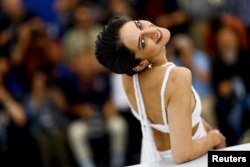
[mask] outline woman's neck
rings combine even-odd
[[[153,68],[154,67],[163,66],[167,64],[168,62],[166,55],[166,51],[164,50],[157,56],[153,56],[155,57],[151,60],[149,60],[150,65],[148,66],[151,66]]]

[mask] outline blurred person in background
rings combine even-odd
[[[249,42],[250,40],[250,11],[248,7],[250,6],[250,0],[243,0],[239,1],[235,0],[226,0],[228,8],[228,12],[229,12],[239,18],[242,22],[246,28],[248,37]],[[250,45],[248,47],[250,50]]]
[[[51,40],[46,33],[46,25],[42,20],[38,19],[34,19],[21,25],[18,30],[18,35],[17,42],[11,53],[12,73],[13,78],[15,78],[15,82],[19,85],[19,89],[16,93],[19,99],[22,99],[29,90],[30,82],[33,71],[37,69],[37,68],[41,68],[46,69],[47,74],[51,76],[53,75],[53,70],[57,63],[57,61],[60,57],[60,49],[59,44],[55,41]]]
[[[189,21],[186,12],[181,7],[179,1],[173,0],[148,0],[144,1],[142,0],[138,0],[135,5],[135,8],[137,12],[137,18],[140,18],[148,20],[162,27],[167,28],[171,31],[172,36],[173,36],[178,33],[183,33],[187,32],[188,28]]]
[[[120,115],[126,120],[128,126],[128,130],[126,140],[127,140],[126,155],[125,165],[132,165],[140,163],[141,147],[141,141],[142,137],[140,125],[139,123],[134,116],[131,111],[129,105],[127,101],[127,98],[123,89],[122,83],[121,76],[117,74],[112,73],[110,74],[111,84],[111,99],[113,102]]]
[[[77,55],[80,51],[81,52],[85,45],[93,46],[96,36],[101,29],[101,28],[102,27],[95,23],[95,21],[93,17],[93,12],[94,12],[92,7],[89,3],[81,2],[77,4],[72,13],[73,17],[73,26],[67,31],[63,37],[62,42],[65,57],[70,59]]]
[[[61,94],[51,85],[49,85],[49,79],[47,73],[41,69],[37,69],[33,71],[30,82],[30,92],[24,100],[24,105],[27,117],[27,125],[29,133],[34,140],[38,148],[39,153],[41,158],[41,167],[47,167],[58,166],[63,167],[70,166],[69,160],[69,156],[66,147],[66,135],[67,119],[63,116],[62,111],[65,106],[61,106],[65,103]]]
[[[15,100],[11,94],[8,89],[8,82],[7,77],[9,69],[10,64],[9,58],[6,53],[0,52],[0,166],[15,166],[22,165],[26,166],[28,165],[27,161],[27,157],[22,152],[27,148],[23,145],[28,144],[24,142],[25,138],[25,133],[24,128],[26,124],[26,117],[23,106],[19,102]]]
[[[72,12],[73,20],[73,26],[64,34],[62,41],[65,59],[68,72],[59,77],[59,84],[67,97],[70,106],[74,106],[70,109],[76,120],[69,126],[69,140],[73,154],[74,154],[79,166],[99,166],[103,163],[104,165],[109,163],[107,150],[111,152],[111,165],[116,166],[122,166],[125,160],[126,137],[126,124],[123,119],[118,116],[111,101],[109,100],[109,94],[110,86],[108,73],[102,71],[103,69],[93,64],[93,54],[92,52],[96,36],[101,29],[101,27],[95,22],[93,6],[88,2],[79,2]],[[110,148],[107,148],[107,145],[103,144],[107,138],[107,132],[110,137]],[[91,144],[92,141],[99,141],[100,144]],[[103,150],[99,149],[98,146],[103,147]],[[100,142],[101,138],[105,139],[101,142]],[[113,112],[113,114],[107,114]]]
[[[245,84],[246,71],[249,67],[249,54],[247,50],[248,42],[245,28],[241,21],[237,17],[230,15],[224,15],[211,20],[209,29],[207,30],[206,39],[206,44],[208,51],[212,57],[213,64],[212,69],[212,82],[216,98],[215,105],[215,109],[217,116],[218,121],[218,125],[221,130],[227,138],[228,145],[235,145],[238,141],[244,132],[243,124],[244,112],[242,104],[242,100],[245,99],[246,91],[246,87],[250,87]]]
[[[68,129],[70,147],[77,161],[79,166],[83,167],[102,166],[112,166],[116,167],[123,166],[125,159],[127,127],[126,122],[119,116],[115,107],[110,98],[110,84],[109,73],[98,65],[93,54],[93,47],[83,45],[82,51],[78,53],[78,54],[67,60],[66,67],[60,71],[65,73],[58,73],[58,83],[61,89],[64,93],[67,99],[70,111],[72,115],[73,119]]]
[[[250,24],[250,11],[248,7],[250,4],[250,0],[243,0],[239,1],[235,0],[227,0],[228,5],[229,9],[228,11],[232,14],[239,18],[242,22],[243,23],[245,28],[246,28],[248,39],[248,47],[244,49],[248,51],[244,58],[244,61],[242,61],[241,68],[241,74],[245,85],[246,93],[242,103],[244,115],[244,119],[243,123],[244,125],[244,129],[246,129],[246,131],[243,136],[241,140],[241,142],[250,142],[250,124],[248,120],[248,119],[250,115],[250,73],[246,71],[248,70],[250,66],[250,55],[249,57],[250,51]]]
[[[204,52],[203,51],[196,48],[194,42],[190,36],[186,34],[177,34],[172,40],[172,42],[174,50],[174,58],[171,60],[174,61],[176,65],[183,66],[184,66],[191,70],[192,74],[192,82],[194,87],[197,91],[200,96],[202,105],[202,115],[214,128],[217,125],[214,110],[213,94],[212,90],[211,81],[211,61],[209,56]]]
[[[21,0],[3,0],[0,2],[1,4],[0,19],[0,52],[4,52],[5,55],[9,57],[9,61],[10,67],[7,78],[9,81],[8,88],[11,93],[15,99],[21,102],[22,99],[25,91],[21,87],[16,81],[12,71],[13,71],[12,57],[13,49],[17,45],[18,41],[18,34],[22,25],[27,23],[35,18],[33,14],[25,9],[23,5]],[[21,76],[19,77],[23,77],[25,76]]]
[[[249,122],[247,119],[250,115],[250,74],[245,70],[249,69],[250,65],[250,58],[249,54],[250,48],[250,19],[249,14],[250,16],[250,11],[248,7],[250,4],[250,0],[244,0],[240,1],[232,0],[227,0],[228,6],[228,11],[232,14],[240,19],[246,29],[247,33],[248,41],[248,47],[246,48],[244,48],[248,50],[248,52],[244,59],[243,64],[241,64],[242,68],[241,67],[243,80],[244,81],[246,90],[246,95],[242,103],[244,112],[246,114],[244,117],[244,128],[248,130],[245,135],[244,135],[242,140],[244,140],[244,137],[249,138],[245,141],[248,142],[249,142],[250,130],[249,132],[250,126]]]
[[[125,162],[124,165],[129,165],[138,164],[140,161],[141,143],[142,133],[141,135],[140,125],[133,115],[129,107],[125,93],[122,87],[121,77],[116,74],[112,73],[110,74],[111,92],[111,99],[115,106],[119,114],[120,115],[124,118],[128,127],[126,139],[127,141],[125,158]],[[103,8],[100,13],[100,17],[98,17],[98,21],[102,24],[106,24],[110,18],[117,16],[121,16],[125,17],[134,18],[136,14],[131,2],[132,1],[126,0],[108,0],[104,5],[103,3]]]
[[[60,40],[61,38],[64,34],[66,32],[73,26],[73,12],[79,1],[80,0],[54,0],[54,3],[52,8],[54,9],[57,20],[57,23],[59,27],[59,32],[58,36]]]
[[[105,25],[108,21],[111,18],[115,16],[121,16],[134,18],[136,14],[131,2],[132,1],[126,0],[107,0],[102,6],[101,12],[100,13],[97,19],[98,19],[98,23],[99,22],[103,25]]]
[[[226,0],[177,0],[180,4],[181,8],[186,12],[187,16],[189,19],[189,27],[188,31],[189,33],[192,37],[194,41],[195,46],[200,49],[204,49],[204,45],[203,36],[205,32],[204,32],[207,26],[208,26],[208,22],[211,18],[216,17],[226,12],[227,8],[226,9],[227,5],[225,1]]]
[[[6,51],[8,55],[10,55],[17,42],[19,27],[24,23],[28,21],[33,19],[35,17],[34,14],[29,11],[27,11],[24,7],[22,3],[22,0],[2,0],[1,2],[0,0],[1,5],[0,16],[0,48],[4,48]]]

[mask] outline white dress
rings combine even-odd
[[[172,63],[166,63],[168,64],[168,68],[166,70],[161,89],[161,105],[162,113],[164,124],[153,124],[147,119],[147,115],[145,111],[144,103],[141,91],[139,79],[137,74],[136,73],[133,77],[133,82],[136,100],[137,104],[138,112],[135,111],[129,101],[129,104],[131,108],[132,112],[136,118],[140,121],[141,125],[142,132],[143,138],[142,143],[141,162],[149,162],[158,161],[166,159],[172,159],[172,157],[171,150],[162,151],[158,151],[154,140],[152,132],[152,128],[156,129],[164,133],[169,133],[169,127],[167,123],[165,100],[165,96],[164,96],[167,83],[170,72],[175,65]],[[199,97],[194,88],[192,86],[192,89],[195,99],[196,102],[194,110],[192,114],[192,127],[194,127],[198,122],[199,124],[196,132],[192,138],[194,140],[200,139],[206,135],[206,132],[201,121],[201,102]]]

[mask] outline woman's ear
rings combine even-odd
[[[133,68],[133,71],[137,72],[141,71],[146,68],[149,63],[149,61],[147,60],[142,60],[137,66]]]

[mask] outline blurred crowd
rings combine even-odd
[[[98,64],[94,55],[94,44],[96,36],[109,19],[115,16],[122,16],[134,19],[145,19],[151,21],[157,25],[169,29],[172,37],[167,46],[167,57],[177,65],[184,66],[190,69],[193,75],[193,85],[201,97],[203,108],[203,116],[213,127],[218,128],[227,137],[227,146],[250,142],[250,83],[250,42],[250,0],[106,0],[0,0],[0,167],[20,166],[45,167],[119,167],[140,163],[141,135],[140,124],[131,113],[122,89],[120,76],[112,73]]]

